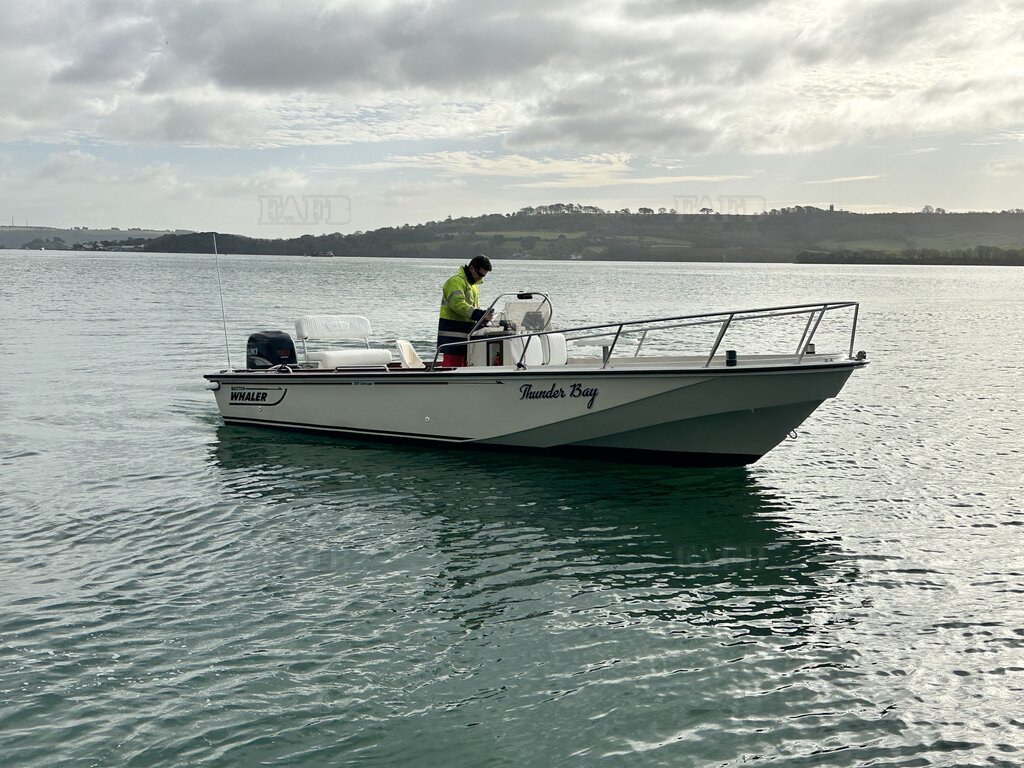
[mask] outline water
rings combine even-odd
[[[863,301],[858,342],[873,362],[802,426],[799,435],[747,469],[698,471],[362,444],[223,426],[200,374],[224,366],[225,351],[213,258],[201,255],[0,253],[5,385],[0,407],[0,761],[4,766],[551,765],[1017,766],[1024,762],[1024,518],[1020,517],[1024,270],[989,268],[543,263],[499,263],[482,293],[546,287],[562,324],[821,299]],[[299,313],[356,311],[368,314],[379,338],[407,337],[424,353],[433,339],[437,290],[455,262],[233,257],[222,260],[230,353],[240,363],[249,331],[289,327]]]

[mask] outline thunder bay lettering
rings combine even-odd
[[[567,389],[553,383],[548,389],[537,389],[531,384],[524,384],[520,386],[520,400],[550,399],[571,398],[569,399],[588,398],[587,409],[591,409],[599,393],[598,387],[585,388],[579,383],[571,383]]]

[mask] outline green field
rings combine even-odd
[[[907,249],[932,249],[940,251],[967,250],[979,245],[993,246],[1003,248],[1024,248],[1024,237],[1010,233],[988,232],[960,232],[940,235],[912,235],[905,238],[872,238],[845,240],[825,239],[815,244],[815,248],[823,250],[873,251],[897,253]]]
[[[562,237],[569,239],[576,239],[584,237],[586,233],[581,231],[575,231],[563,232],[546,230],[502,230],[498,231],[478,231],[473,234],[478,237],[492,237],[498,235],[502,236],[507,239],[535,238],[539,240],[556,240]]]
[[[905,239],[869,239],[847,240],[842,241],[827,239],[818,242],[815,247],[824,250],[840,250],[863,251],[867,250],[887,252],[898,252],[907,248],[915,247],[911,242]]]
[[[989,232],[963,232],[939,236],[918,235],[911,238],[912,247],[919,248],[935,249],[943,251],[972,248],[979,245],[985,245],[1003,248],[1024,248],[1024,237],[1011,233]]]
[[[663,237],[633,236],[621,236],[613,239],[620,241],[640,244],[653,247],[673,247],[686,248],[694,246],[692,241],[683,239]]]

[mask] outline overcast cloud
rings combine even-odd
[[[1024,3],[940,0],[801,2],[789,0],[594,0],[567,2],[472,0],[358,3],[161,2],[7,0],[0,35],[0,150],[5,181],[0,215],[34,223],[213,228],[270,236],[289,235],[258,224],[256,194],[344,194],[353,198],[351,230],[568,200],[611,207],[671,207],[675,196],[745,194],[763,198],[767,207],[831,202],[856,210],[914,210],[931,203],[951,210],[1023,207]]]

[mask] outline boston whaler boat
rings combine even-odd
[[[370,347],[370,323],[359,315],[306,315],[295,322],[300,355],[291,336],[278,330],[250,335],[246,370],[231,369],[205,375],[225,423],[429,444],[503,448],[685,465],[717,466],[753,463],[787,437],[825,400],[836,396],[854,370],[867,364],[865,352],[853,353],[859,303],[845,301],[688,315],[553,330],[551,301],[545,293],[532,292],[497,296],[491,307],[504,303],[492,326],[475,328],[468,338],[466,366],[448,369],[440,364],[442,348],[424,363],[408,341],[396,340],[397,360],[389,349]],[[815,338],[838,321],[843,352],[817,352]]]

